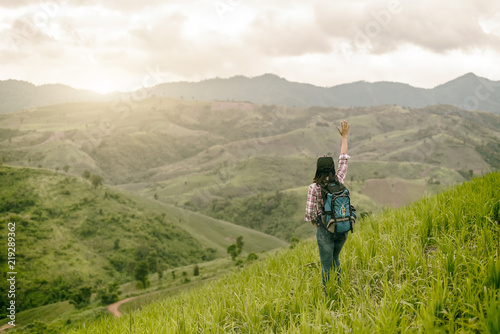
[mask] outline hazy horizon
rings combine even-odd
[[[37,87],[47,85],[63,85],[71,88],[78,89],[87,90],[99,94],[103,95],[115,93],[127,93],[132,91],[117,90],[106,92],[101,92],[87,88],[82,88],[76,87],[60,82],[49,82],[40,84],[36,84],[26,80],[11,78],[5,79],[0,79],[0,81],[9,81],[7,80],[23,81],[34,85]],[[187,83],[196,83],[204,81],[220,79],[225,80],[233,78],[242,76],[251,79],[259,77],[266,75],[277,75],[273,73],[262,73],[264,74],[253,76],[246,76],[237,74],[226,77],[214,77],[198,80],[181,80],[175,81],[157,82],[155,85],[186,82]],[[436,87],[466,75],[471,74],[478,76],[476,73],[468,72],[456,77],[451,78],[444,82],[439,83],[435,86],[431,87],[421,87],[408,84],[415,88],[427,88],[432,89]],[[357,81],[340,83],[337,85],[351,84],[357,82],[366,82],[370,83],[385,82],[391,82],[405,84],[407,84],[403,82],[389,81],[385,80],[375,81],[359,80]],[[286,80],[290,82],[306,84],[310,84],[317,87],[324,88],[328,88],[337,86],[338,85],[328,86],[319,86],[309,82],[304,82],[292,81],[285,77],[278,76],[281,78]],[[494,81],[499,81],[489,78],[485,78]],[[143,86],[146,88],[152,87],[154,86]]]

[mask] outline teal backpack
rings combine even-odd
[[[321,215],[321,222],[322,226],[332,233],[337,235],[345,233],[349,231],[353,232],[353,225],[356,219],[355,209],[350,202],[350,195],[347,188],[336,179],[334,182],[321,186],[321,191],[324,205],[322,214]]]

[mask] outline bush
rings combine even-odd
[[[78,291],[73,293],[70,298],[70,304],[74,304],[76,308],[81,308],[89,304],[92,290],[92,288],[88,286],[87,286],[80,288]]]
[[[97,292],[97,297],[101,300],[101,304],[106,305],[108,305],[118,301],[120,292],[119,289],[119,282],[115,282],[111,284],[110,284],[105,288]]]
[[[252,252],[248,254],[247,259],[247,260],[245,261],[250,262],[254,261],[258,259],[258,255],[256,253]]]

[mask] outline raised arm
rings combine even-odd
[[[341,154],[347,154],[348,150],[348,139],[347,141],[350,126],[347,122],[347,121],[343,120],[345,121],[341,121],[340,127],[338,127],[338,130],[342,138]]]

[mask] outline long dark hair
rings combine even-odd
[[[333,180],[338,183],[338,179],[336,175],[331,170],[329,171],[324,171],[316,170],[315,176],[313,180],[316,184],[320,185],[324,185],[327,184],[328,181],[332,181]]]

